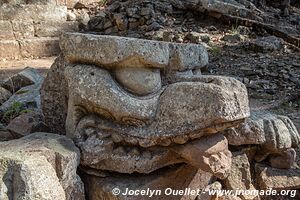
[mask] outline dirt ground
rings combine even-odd
[[[31,59],[16,60],[4,61],[0,61],[0,80],[2,80],[13,75],[13,74],[17,73],[26,67],[32,67],[38,69],[39,72],[44,76],[46,76],[47,71],[51,66],[55,59],[55,57],[47,57],[49,58]]]

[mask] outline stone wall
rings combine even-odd
[[[66,1],[58,0],[34,0],[30,1],[18,0],[0,0],[0,59],[13,59],[28,58],[52,56],[56,55],[60,52],[58,43],[60,34],[65,31],[77,31],[79,22],[77,22],[76,17],[70,17],[70,9],[80,1],[76,0],[70,0]],[[95,0],[84,0],[85,4],[93,2]]]

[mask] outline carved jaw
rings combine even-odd
[[[186,163],[206,171],[210,172],[219,178],[225,178],[229,172],[230,168],[230,163],[227,162],[231,159],[231,154],[228,150],[228,146],[227,141],[224,136],[220,134],[216,134],[212,136],[199,138],[193,141],[187,140],[182,144],[180,145],[173,142],[168,144],[164,143],[156,144],[150,147],[143,147],[139,144],[144,144],[142,140],[138,138],[122,136],[112,127],[114,126],[109,127],[103,123],[103,120],[95,116],[85,116],[78,124],[76,130],[76,135],[80,135],[82,137],[76,139],[75,141],[80,148],[82,152],[81,164],[97,169],[113,171],[123,173],[131,173],[135,172],[142,173],[149,173],[167,166],[180,163]]]

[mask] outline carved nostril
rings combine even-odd
[[[115,76],[117,81],[127,90],[137,95],[147,95],[156,92],[161,89],[162,85],[161,80],[160,70],[156,69],[144,68],[121,68],[115,70]]]

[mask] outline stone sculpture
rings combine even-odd
[[[49,127],[63,132],[64,128],[68,137],[72,138],[81,151],[81,164],[88,193],[89,199],[139,199],[139,197],[126,197],[122,196],[114,197],[111,193],[111,188],[159,188],[174,187],[182,189],[186,187],[197,188],[205,188],[210,182],[213,176],[222,179],[227,178],[231,164],[231,154],[228,148],[228,141],[220,132],[228,128],[240,124],[249,114],[247,91],[244,85],[233,78],[213,76],[201,76],[200,68],[208,64],[208,55],[204,46],[191,44],[180,44],[111,36],[100,36],[88,34],[72,33],[67,33],[62,36],[60,46],[62,50],[61,56],[57,59],[44,83],[42,93],[42,107]],[[185,176],[186,180],[176,179],[176,187],[170,177]]]

